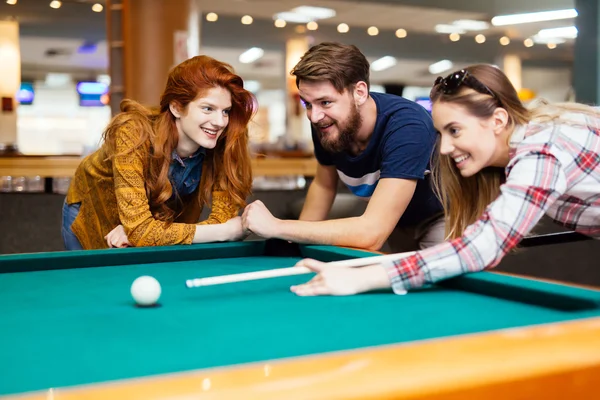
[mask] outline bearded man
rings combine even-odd
[[[312,126],[312,135],[318,167],[298,220],[283,220],[275,218],[259,200],[247,205],[242,217],[244,228],[266,238],[276,238],[302,243],[335,245],[378,250],[388,241],[393,252],[416,250],[432,246],[444,240],[444,226],[443,209],[432,189],[429,170],[430,160],[435,148],[437,135],[429,113],[420,105],[396,95],[370,92],[369,73],[371,65],[356,46],[328,42],[316,45],[307,51],[290,73],[295,77],[300,96]],[[356,217],[326,220],[337,193],[339,179],[355,195],[369,202],[363,214]]]

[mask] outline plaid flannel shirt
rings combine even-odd
[[[600,115],[594,116],[570,113],[560,119],[570,121],[544,124],[531,124],[517,128],[511,138],[510,161],[506,168],[506,183],[502,185],[499,197],[488,206],[478,221],[466,228],[463,236],[415,253],[414,255],[384,264],[395,292],[401,294],[407,290],[466,273],[479,271],[496,266],[507,252],[514,248],[534,227],[545,214],[549,215],[554,221],[571,229],[596,238],[600,238]]]

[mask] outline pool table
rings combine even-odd
[[[0,256],[0,397],[26,399],[291,399],[408,398],[413,399],[590,398],[600,378],[600,290],[489,272],[474,273],[402,295],[384,291],[345,297],[296,297],[288,287],[309,280],[310,274],[274,278],[187,289],[186,279],[293,266],[302,256],[330,261],[375,255],[369,252],[331,246],[313,246],[270,240],[180,246],[8,255]],[[136,306],[129,292],[135,277],[153,275],[162,285],[162,295],[157,306],[144,308]]]

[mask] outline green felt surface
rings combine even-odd
[[[243,257],[161,262],[149,262],[148,253],[138,252],[143,263],[118,266],[65,269],[0,274],[0,360],[0,394],[12,393],[221,366],[344,350],[573,319],[600,315],[597,305],[598,292],[484,273],[451,282],[447,286],[420,290],[405,296],[398,296],[385,292],[346,297],[300,298],[289,291],[289,286],[307,281],[311,275],[286,277],[192,289],[186,289],[185,279],[292,266],[301,257],[276,257],[257,255]],[[163,291],[158,308],[136,308],[129,294],[130,284],[140,275],[152,275],[160,281]],[[312,245],[304,255],[324,259],[336,259],[367,254]],[[254,255],[262,247],[252,247],[222,246],[230,256],[244,254],[251,247]],[[576,302],[570,307],[559,307],[566,298]],[[94,256],[101,259],[104,252]]]

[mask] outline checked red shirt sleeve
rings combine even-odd
[[[517,154],[510,162],[507,168],[507,181],[501,188],[501,193],[497,199],[487,207],[480,219],[465,230],[463,236],[416,253],[412,256],[385,264],[394,292],[399,293],[466,273],[479,271],[496,266],[507,252],[516,246],[533,228],[553,203],[567,190],[567,180],[560,162],[544,146]]]

